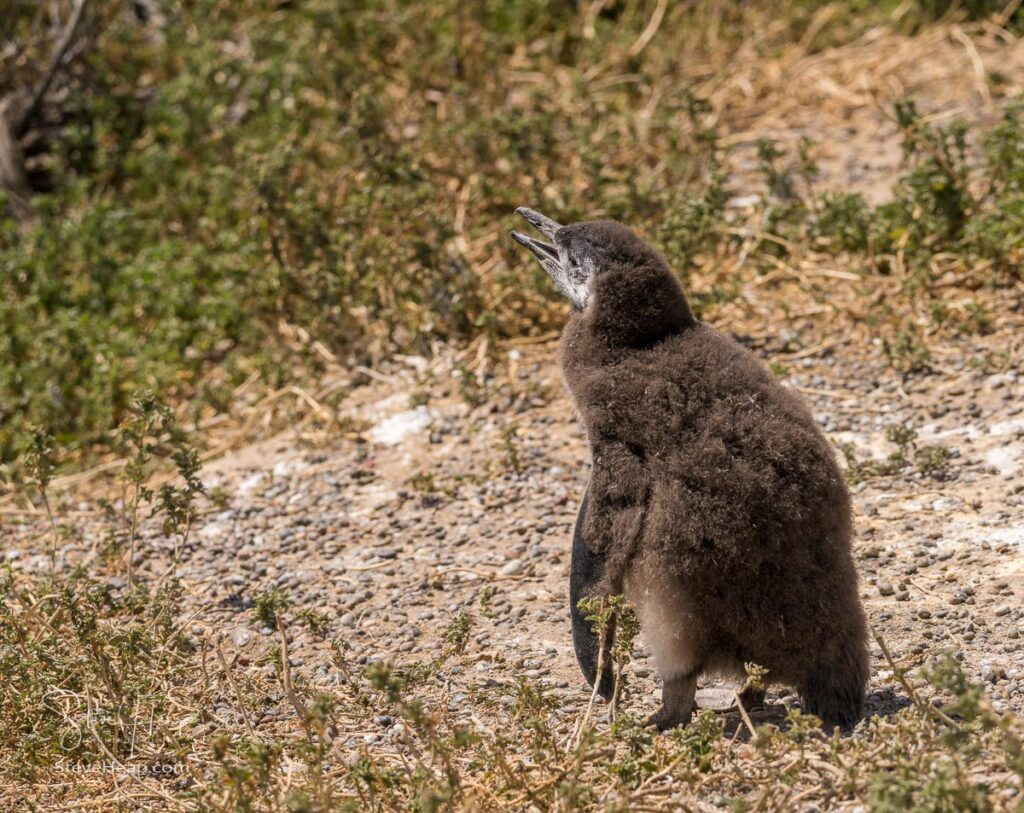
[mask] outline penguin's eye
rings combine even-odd
[[[575,269],[579,269],[584,265],[588,255],[578,247],[573,247],[568,249],[566,253],[566,258],[570,267]]]

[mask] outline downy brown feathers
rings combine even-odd
[[[751,660],[768,668],[772,680],[796,684],[811,710],[834,722],[849,724],[859,714],[868,670],[864,622],[850,550],[851,520],[848,493],[831,448],[798,395],[782,386],[755,356],[735,342],[694,319],[679,285],[662,258],[627,228],[611,221],[564,226],[559,239],[586,240],[600,247],[607,264],[594,280],[587,308],[572,315],[561,337],[559,354],[566,382],[586,429],[594,460],[584,530],[587,543],[605,561],[603,592],[620,592],[626,575],[667,579],[685,599],[685,624],[697,642],[702,668],[732,670]]]

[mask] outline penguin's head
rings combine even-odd
[[[521,207],[515,211],[552,243],[545,242],[512,230],[512,238],[532,251],[555,284],[568,297],[575,311],[585,309],[592,297],[596,279],[616,266],[641,264],[645,260],[657,259],[657,255],[628,227],[613,221],[581,222],[564,226],[529,208]]]
[[[669,333],[676,332],[694,321],[678,282],[659,253],[647,244],[631,229],[615,221],[591,221],[562,225],[529,208],[522,207],[515,210],[550,242],[545,242],[513,230],[512,236],[517,242],[531,250],[556,285],[569,299],[575,312],[587,311],[595,328],[616,344],[645,344]]]

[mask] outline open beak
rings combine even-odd
[[[558,251],[553,245],[534,238],[513,230],[511,235],[517,242],[530,250],[537,258],[548,273],[554,276],[561,271]],[[558,223],[531,209],[524,207],[516,208],[516,213],[520,215],[525,219],[538,231],[549,240],[553,240],[555,233],[562,227]]]
[[[558,223],[535,211],[525,207],[519,207],[515,211],[546,237],[553,241],[555,233],[562,227]]]
[[[579,267],[570,262],[563,266],[558,250],[555,246],[513,230],[510,235],[519,243],[530,250],[537,258],[544,269],[558,288],[568,297],[574,309],[579,310],[585,306],[587,293],[586,286],[579,277]],[[525,218],[532,226],[549,240],[553,240],[557,231],[562,228],[560,224],[529,208],[521,207],[516,209],[516,213]]]

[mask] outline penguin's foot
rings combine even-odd
[[[649,727],[653,727],[662,732],[669,730],[673,728],[687,725],[690,721],[691,714],[683,717],[670,713],[665,706],[661,706],[658,711],[648,717],[644,723]]]
[[[765,691],[747,688],[734,695],[738,702],[733,702],[724,707],[712,707],[710,710],[714,713],[720,715],[727,715],[739,712],[741,704],[744,711],[750,712],[765,708]]]
[[[748,711],[764,707],[765,699],[765,691],[762,689],[756,689],[748,687],[739,692],[738,697],[745,710]]]
[[[689,724],[695,704],[695,696],[697,684],[697,671],[664,681],[662,695],[662,707],[647,719],[646,724],[655,727],[660,731]]]

